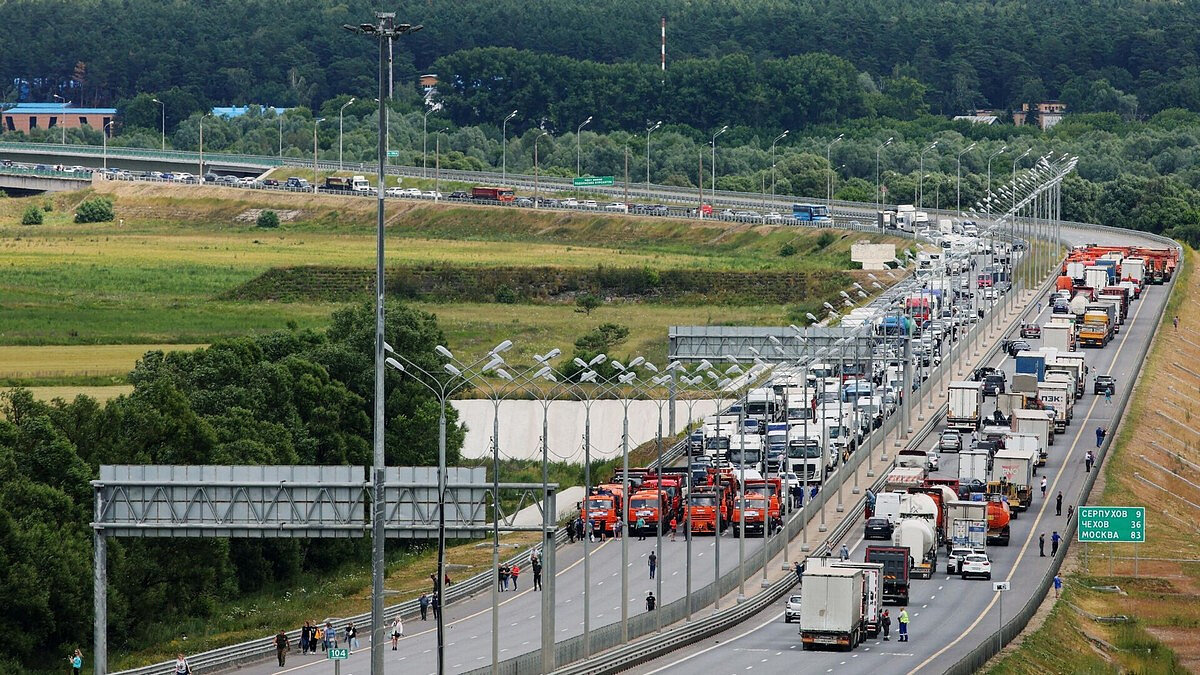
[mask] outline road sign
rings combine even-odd
[[[607,186],[612,186],[615,184],[613,176],[586,176],[573,178],[573,186],[578,187]]]
[[[331,648],[327,650],[327,660],[345,660],[349,658],[349,648]]]
[[[1010,590],[1010,582],[993,582],[993,592],[1002,592]]]
[[[387,157],[392,158],[396,158],[400,155],[399,154],[398,150],[388,150],[387,153]]]
[[[1080,506],[1076,513],[1078,519],[1077,540],[1084,542],[1139,543],[1146,541],[1145,507],[1093,506]]]

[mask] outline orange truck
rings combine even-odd
[[[692,530],[694,534],[706,533],[715,535],[717,531],[717,517],[720,512],[723,527],[727,525],[726,513],[724,509],[723,498],[714,487],[701,487],[691,492],[688,497],[687,504],[692,524]]]
[[[661,490],[665,506],[666,520],[673,516],[677,516],[680,512],[683,492],[682,480],[679,476],[647,474],[640,487],[640,490]]]
[[[592,488],[592,494],[587,497],[582,506],[580,515],[582,519],[595,525],[599,523],[598,534],[603,533],[606,537],[615,535],[617,521],[622,511],[623,502],[622,498],[623,486],[619,484],[605,484]]]
[[[778,518],[779,514],[777,500],[773,512],[768,501],[761,492],[749,492],[744,495],[745,505],[745,519],[744,528],[747,533],[755,532],[765,534],[767,530],[768,516],[773,520]],[[735,536],[741,536],[742,528],[742,497],[736,497],[734,503],[733,516],[730,524],[734,528]]]
[[[656,533],[656,528],[664,527],[661,522],[662,516],[662,509],[660,508],[659,493],[657,489],[649,490],[642,489],[633,493],[629,500],[627,521],[630,534],[641,536]],[[638,528],[638,521],[644,521],[644,527]]]

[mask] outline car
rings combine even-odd
[[[984,366],[976,369],[973,373],[970,379],[973,381],[983,381],[988,375],[1000,372],[997,368],[989,366]]]
[[[588,199],[579,201],[579,207],[584,208],[588,208],[595,209],[599,208],[597,201]]]
[[[992,577],[989,557],[985,554],[973,552],[964,557],[959,564],[961,578],[965,579],[976,576],[981,576],[989,581]]]
[[[579,207],[579,201],[573,198],[563,198],[559,203],[560,206],[565,207]]]
[[[1041,326],[1035,323],[1026,323],[1021,326],[1020,332],[1020,336],[1027,339],[1040,338],[1041,336]]]
[[[448,199],[453,200],[469,200],[470,196],[467,192],[463,191],[454,191],[449,195]]]
[[[866,522],[864,532],[864,539],[880,539],[891,540],[894,527],[892,523],[886,518],[869,518]]]
[[[990,396],[997,396],[1006,392],[1006,381],[1003,373],[997,372],[986,375],[983,381],[982,393],[985,397]]]
[[[264,179],[262,182],[263,186],[275,188],[280,186],[281,182],[276,179]]]
[[[927,471],[932,472],[938,471],[940,464],[940,460],[938,455],[934,450],[926,453],[926,467]]]
[[[421,197],[422,193],[420,189],[413,187],[409,188],[405,188],[401,190],[401,195],[405,197]]]
[[[1095,395],[1110,394],[1115,394],[1116,381],[1115,377],[1108,375],[1097,375],[1094,382],[1093,390]]]
[[[285,187],[293,189],[307,189],[311,187],[308,181],[305,179],[297,177],[290,177],[286,179]]]
[[[785,606],[785,623],[791,623],[794,619],[798,620],[800,618],[801,600],[801,595],[797,594],[794,594],[789,596]]]
[[[532,207],[534,203],[532,199],[527,197],[518,197],[513,202],[515,206],[522,207]]]
[[[604,207],[605,211],[626,213],[629,211],[629,207],[627,204],[619,202],[614,202],[605,205]]]
[[[942,431],[938,444],[939,449],[946,451],[960,452],[962,447],[962,436],[958,431],[950,430]]]
[[[443,198],[442,193],[432,190],[421,192],[421,196],[428,199],[440,200]]]
[[[947,574],[960,574],[959,567],[962,561],[968,556],[975,552],[972,549],[964,547],[952,547],[948,555],[946,568]]]
[[[400,197],[403,193],[402,188],[395,187],[385,189],[384,193],[386,197]]]
[[[1009,356],[1015,357],[1020,351],[1030,351],[1032,347],[1030,343],[1024,340],[1014,340],[1007,343],[1006,350]]]
[[[1052,308],[1052,314],[1069,314],[1071,310],[1069,302],[1061,299],[1056,299]]]
[[[784,219],[780,213],[774,211],[766,213],[763,217],[764,223],[781,223]]]

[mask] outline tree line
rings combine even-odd
[[[70,649],[90,642],[92,620],[91,565],[93,499],[90,485],[101,464],[262,464],[369,465],[373,390],[374,308],[365,304],[335,312],[327,332],[289,331],[223,341],[193,352],[147,352],[129,376],[134,392],[102,404],[82,394],[71,401],[37,402],[27,389],[0,394],[0,590],[4,595],[0,620],[14,628],[6,650],[0,656],[0,673],[55,671]],[[133,649],[160,625],[191,617],[220,620],[212,611],[217,604],[274,584],[287,585],[314,579],[349,562],[369,561],[368,540],[116,539],[109,543],[109,639],[115,649]],[[438,405],[420,385],[389,370],[386,396],[387,432],[385,447],[389,465],[436,465]],[[397,350],[433,372],[440,372],[433,346],[445,342],[433,316],[397,304],[389,307],[386,335]],[[449,408],[448,461],[458,463],[464,431]]]

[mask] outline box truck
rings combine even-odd
[[[863,615],[866,593],[866,583],[863,570],[837,567],[817,567],[806,569],[802,577],[803,597],[801,605],[799,632],[803,649],[808,650],[820,646],[835,647],[849,652],[862,642],[864,636]]]
[[[982,551],[986,549],[987,529],[987,503],[980,501],[970,501],[954,500],[946,503],[948,544],[952,547],[964,547]]]
[[[950,383],[948,393],[948,408],[946,422],[947,428],[963,431],[973,431],[979,429],[983,400],[983,382],[973,381],[956,381]]]
[[[810,557],[805,560],[806,569],[810,569],[822,567],[831,567],[862,570],[864,574],[864,588],[865,592],[863,612],[863,625],[865,633],[872,638],[877,637],[881,630],[883,592],[882,588],[883,574],[883,565],[879,563],[848,561],[843,561],[836,557]]]

